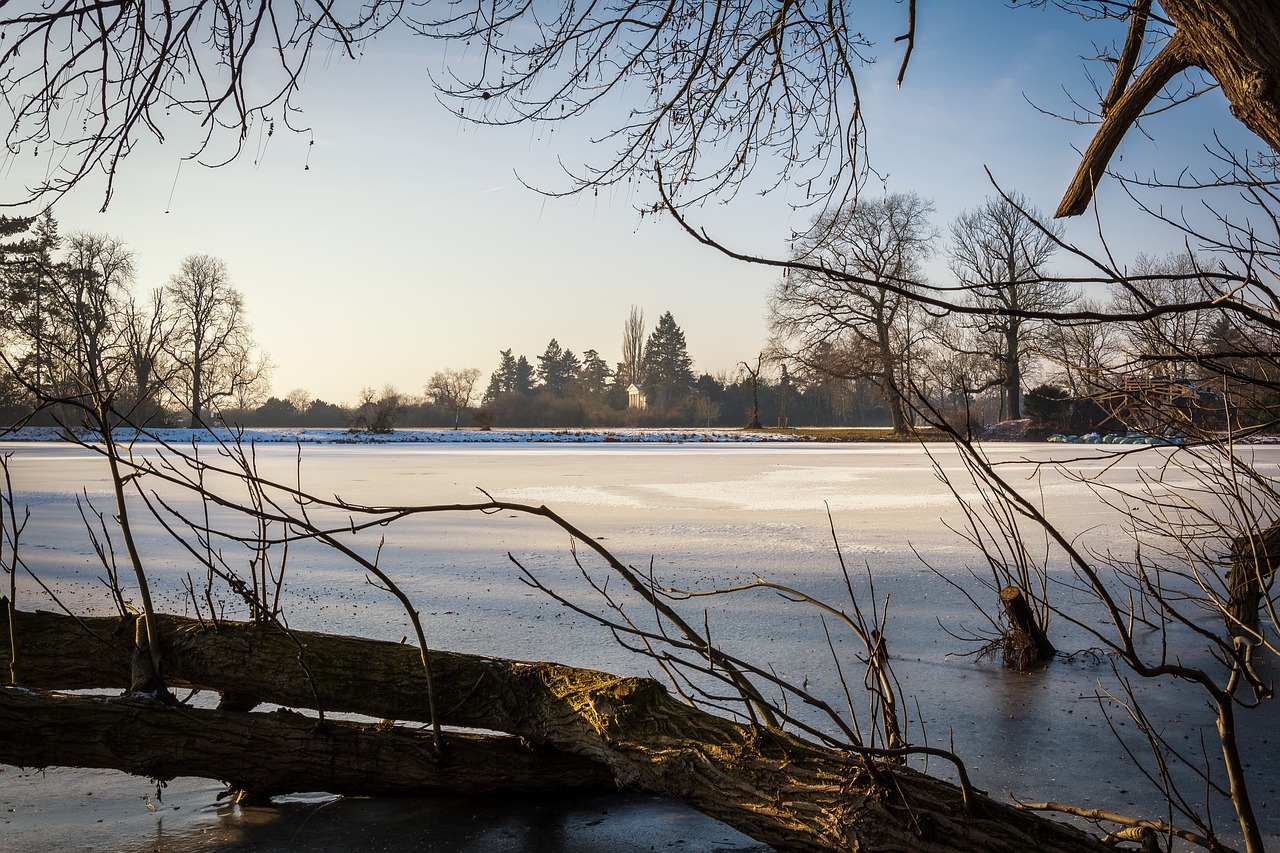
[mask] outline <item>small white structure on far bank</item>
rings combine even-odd
[[[647,406],[647,395],[641,386],[633,383],[627,387],[628,399],[628,409],[646,410]]]

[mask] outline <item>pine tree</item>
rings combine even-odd
[[[484,404],[490,403],[500,395],[515,392],[517,382],[517,363],[510,349],[500,351],[500,362],[498,367],[493,373],[483,397]]]
[[[542,388],[555,395],[564,396],[577,375],[580,365],[578,358],[571,350],[563,349],[554,337],[549,343],[543,355],[539,356],[537,372]]]
[[[656,400],[668,403],[681,399],[688,394],[693,384],[692,361],[688,354],[684,334],[669,311],[663,314],[645,344],[643,369],[645,388],[651,404]]]
[[[514,393],[527,394],[532,391],[533,383],[533,368],[524,355],[520,355],[517,360],[515,372]]]
[[[607,365],[593,348],[584,353],[581,366],[578,372],[578,386],[587,395],[598,396],[606,393],[611,372]]]
[[[6,329],[12,325],[4,321],[14,319],[14,306],[21,304],[25,294],[24,284],[31,257],[38,249],[39,238],[34,239],[28,238],[12,240],[5,239],[21,235],[28,231],[36,220],[32,217],[12,217],[0,215],[0,284],[4,288],[0,292],[5,308],[10,309],[0,316],[0,323]],[[52,221],[51,215],[46,214],[47,218]]]
[[[34,228],[34,236],[0,243],[0,272],[3,289],[0,316],[0,331],[12,331],[23,343],[26,351],[18,361],[17,371],[39,391],[48,383],[49,364],[48,338],[50,327],[50,277],[54,266],[53,253],[59,245],[56,219],[47,211],[38,218],[0,216],[0,238],[14,237]]]
[[[0,238],[6,238],[21,234],[30,229],[35,219],[34,217],[12,217],[5,215],[0,215]],[[0,263],[8,264],[11,254],[25,254],[31,250],[31,240],[19,240],[7,243],[0,243]]]

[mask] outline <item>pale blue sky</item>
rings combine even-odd
[[[479,367],[487,376],[505,347],[534,360],[552,336],[579,354],[594,347],[611,365],[619,360],[623,324],[631,304],[642,306],[650,323],[669,309],[684,329],[696,369],[715,373],[754,356],[766,340],[765,304],[775,273],[735,263],[695,244],[668,219],[638,218],[633,205],[654,199],[650,185],[555,201],[521,188],[514,173],[551,182],[558,157],[579,162],[595,126],[479,128],[463,123],[435,101],[425,71],[440,69],[440,44],[399,36],[379,40],[357,61],[316,57],[299,100],[316,141],[278,131],[265,148],[255,134],[240,161],[213,171],[182,160],[190,133],[172,124],[168,143],[141,143],[122,171],[110,211],[100,215],[101,185],[86,184],[54,208],[63,229],[105,232],[126,240],[137,252],[139,290],[162,286],[187,253],[210,253],[226,260],[235,285],[244,292],[256,337],[277,364],[272,389],[280,396],[299,386],[330,402],[350,402],[364,385],[391,384],[417,394],[432,372],[449,367]],[[916,191],[935,200],[939,229],[992,191],[982,167],[1044,209],[1055,208],[1092,130],[1045,116],[1027,103],[1070,112],[1064,87],[1086,103],[1093,100],[1080,57],[1097,54],[1092,45],[1123,37],[1123,23],[1089,24],[1056,10],[1009,9],[1002,3],[921,1],[917,45],[902,92],[894,88],[901,48],[890,43],[906,18],[903,3],[857,4],[891,17],[867,25],[881,62],[859,74],[873,163],[888,179],[889,191]],[[1202,162],[1214,129],[1257,149],[1259,142],[1237,126],[1215,92],[1148,124],[1155,141],[1131,133],[1117,167],[1146,174],[1157,163],[1172,174],[1185,163]],[[780,256],[790,231],[804,222],[780,194],[696,210],[690,216],[735,247]],[[1178,249],[1181,238],[1140,221],[1112,183],[1100,192],[1099,209],[1118,259]],[[5,187],[28,182],[48,167],[47,151],[0,162]],[[1068,238],[1096,246],[1094,220],[1087,216],[1068,225]],[[945,257],[930,268],[935,279],[946,278]]]

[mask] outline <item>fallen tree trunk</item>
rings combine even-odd
[[[548,663],[526,663],[432,650],[431,658],[441,724],[505,732],[578,761],[605,767],[617,785],[677,799],[783,851],[1098,851],[1106,848],[1079,831],[979,796],[968,814],[957,787],[902,767],[871,765],[854,756],[801,741],[781,732],[737,723],[675,701],[659,683]],[[426,722],[425,681],[415,648],[391,643],[305,632],[289,634],[270,626],[223,623],[214,626],[172,616],[159,620],[163,670],[168,680],[294,707],[312,707],[318,694],[326,710]],[[376,739],[367,731],[342,746],[305,738],[292,717],[282,729],[272,729],[274,715],[224,711],[194,712],[136,698],[103,703],[40,697],[71,710],[52,727],[24,706],[31,694],[10,687],[2,704],[11,710],[0,717],[0,762],[77,764],[86,749],[106,763],[112,756],[75,737],[65,748],[57,744],[64,727],[97,726],[103,740],[132,738],[131,725],[146,732],[129,760],[107,766],[159,775],[206,775],[254,788],[244,769],[262,763],[262,756],[300,747],[320,755],[332,747],[355,769]],[[14,621],[22,684],[43,689],[127,687],[133,625],[116,618],[81,619],[23,612]],[[188,759],[188,740],[214,736],[229,749],[216,759]],[[401,743],[420,754],[429,743],[419,735]],[[251,732],[257,740],[246,741],[238,760],[230,746]],[[315,683],[308,682],[298,661],[300,645]],[[336,790],[321,776],[308,784],[319,790]],[[153,765],[138,759],[151,750]]]
[[[616,790],[607,767],[551,749],[534,747],[521,738],[457,734],[447,735],[448,761],[436,761],[430,731],[329,720],[317,727],[315,718],[293,712],[249,713],[171,706],[141,695],[106,699],[5,688],[0,691],[0,761],[27,767],[68,766],[108,768],[157,779],[196,776],[221,780],[259,800],[289,793],[320,791],[350,795],[395,796],[449,794],[531,793],[557,789],[592,791]]]

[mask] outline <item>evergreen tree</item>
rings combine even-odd
[[[493,373],[483,397],[484,404],[490,403],[500,395],[515,392],[517,384],[517,363],[510,348],[500,352],[500,362],[498,367]]]
[[[56,303],[52,297],[56,265],[54,254],[61,246],[62,240],[58,233],[58,225],[50,211],[46,210],[35,223],[35,245],[27,275],[30,301],[28,306],[27,331],[32,343],[32,358],[35,371],[34,381],[37,389],[42,389],[50,380],[55,370],[48,340],[57,322]]]
[[[566,393],[571,389],[578,379],[581,369],[581,363],[579,358],[570,350],[565,349],[561,361],[561,375],[565,377],[564,384],[564,389]]]
[[[578,358],[572,351],[563,349],[554,337],[549,343],[543,355],[539,356],[537,372],[542,388],[557,396],[564,396],[575,378],[580,366]]]
[[[38,250],[38,238],[6,239],[17,237],[28,231],[36,220],[32,217],[11,217],[0,214],[0,295],[7,310],[0,314],[0,330],[11,330],[16,327],[17,311],[25,302],[26,289],[25,284],[33,254]]]
[[[531,392],[533,385],[533,368],[525,356],[522,355],[517,359],[515,371],[514,393],[527,394]]]
[[[48,384],[50,355],[48,340],[51,327],[51,278],[55,264],[53,253],[60,244],[56,221],[48,210],[38,218],[0,216],[0,238],[12,237],[33,229],[35,235],[16,240],[0,243],[0,273],[3,277],[3,309],[0,313],[0,331],[12,332],[20,354],[16,360],[16,369],[25,382],[40,390]]]
[[[656,401],[669,403],[684,398],[689,392],[693,384],[692,361],[688,354],[684,334],[669,311],[663,314],[645,344],[643,370],[645,388],[651,402]]]
[[[0,215],[0,239],[7,238],[22,234],[30,229],[35,219],[34,217],[12,217],[5,215]],[[27,254],[32,248],[30,240],[17,240],[12,242],[0,243],[0,264],[7,266],[12,260],[12,256]]]
[[[604,394],[607,390],[611,372],[607,365],[594,349],[585,351],[578,373],[578,380],[579,388],[588,395],[599,396]]]

